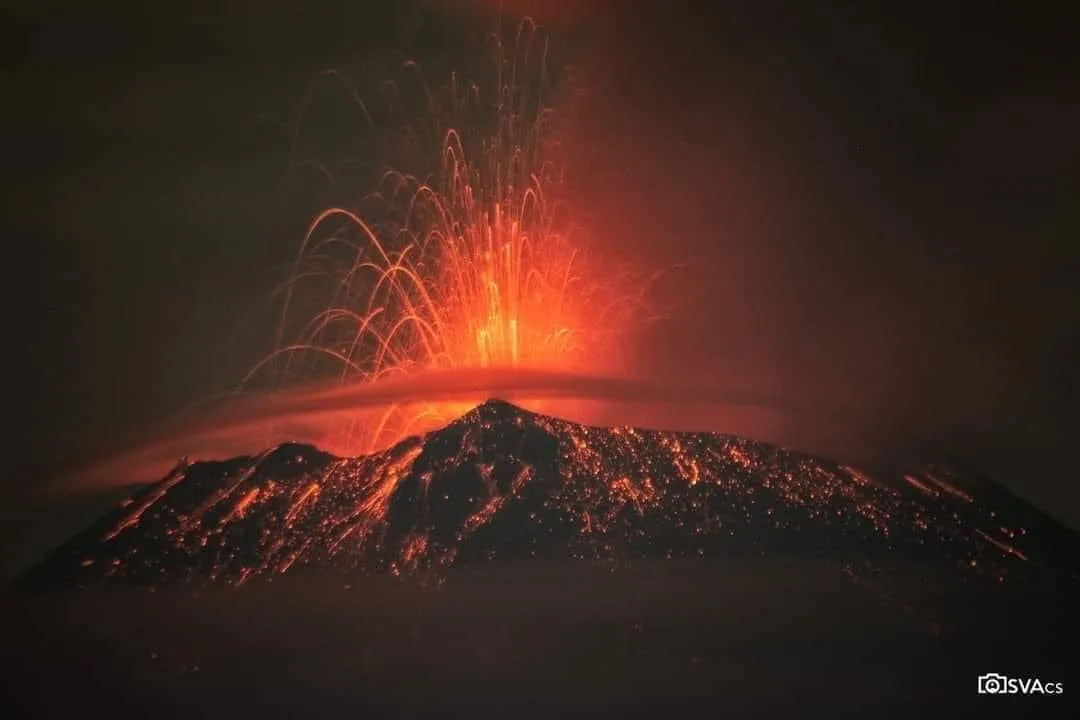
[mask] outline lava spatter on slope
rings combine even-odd
[[[1075,568],[1059,559],[1075,556],[1076,536],[990,483],[936,466],[885,478],[775,446],[728,435],[589,427],[529,412],[493,399],[434,433],[407,439],[385,451],[358,458],[338,458],[306,445],[286,444],[254,457],[179,465],[166,477],[54,551],[22,578],[30,586],[86,586],[123,583],[154,586],[175,581],[238,583],[308,568],[385,573],[411,573],[500,560],[539,558],[627,561],[635,559],[799,555],[836,560],[850,574],[870,577],[892,560],[914,561],[922,571],[997,584],[1046,572],[1075,581]]]

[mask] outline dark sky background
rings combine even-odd
[[[1078,434],[1080,202],[1080,57],[1077,27],[1038,2],[920,8],[908,3],[621,3],[507,2],[509,12],[530,6],[569,47],[585,90],[568,108],[582,199],[607,248],[644,267],[687,264],[661,294],[673,318],[641,343],[634,357],[637,373],[693,381],[716,379],[786,397],[867,408],[859,430],[924,437],[943,445],[1075,527],[1080,526],[1080,486],[1074,455]],[[325,198],[314,179],[289,173],[289,124],[318,70],[362,68],[370,58],[454,56],[489,3],[377,4],[315,0],[303,3],[193,2],[166,7],[131,3],[9,3],[2,17],[3,68],[5,293],[4,404],[10,421],[0,489],[10,516],[28,522],[20,496],[39,485],[51,468],[138,432],[232,385],[271,345],[269,292],[293,257],[304,222]]]

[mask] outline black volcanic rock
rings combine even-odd
[[[624,717],[700,715],[703,708],[737,717],[1077,717],[1073,692],[1080,672],[1076,535],[985,478],[959,467],[920,463],[907,473],[871,473],[733,436],[580,426],[490,400],[442,429],[365,458],[338,458],[298,443],[222,462],[185,463],[61,546],[21,578],[22,588],[62,591],[10,593],[4,645],[10,690],[4,701],[17,717],[65,716],[99,706],[115,717],[259,716],[408,717]],[[1065,695],[989,699],[976,691],[976,678],[990,672],[1063,683]],[[62,592],[98,586],[103,592]]]
[[[762,443],[725,435],[589,427],[531,413],[503,401],[490,400],[439,431],[407,439],[383,452],[360,458],[337,458],[308,445],[286,444],[254,457],[181,465],[57,549],[20,579],[21,586],[38,588],[126,584],[155,586],[176,581],[235,583],[313,568],[399,573],[531,558],[629,561],[639,558],[802,556],[827,559],[858,581],[878,584],[887,597],[890,572],[912,567],[927,585],[936,582],[1076,588],[1078,537],[988,480],[941,467],[924,467],[894,477],[870,476],[855,469]]]

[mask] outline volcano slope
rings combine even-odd
[[[723,697],[727,708],[785,714],[817,704],[863,711],[978,703],[976,676],[990,671],[1065,683],[1077,676],[1078,536],[987,479],[938,465],[874,475],[807,455],[728,435],[586,427],[491,400],[442,429],[370,456],[339,459],[306,445],[286,444],[254,457],[180,465],[56,549],[18,579],[18,640],[8,646],[29,674],[16,698],[38,709],[49,693],[27,693],[61,672],[95,679],[80,694],[137,712],[186,713],[208,707],[275,713],[371,709],[392,714],[420,709],[536,713],[670,711]],[[1061,710],[1066,696],[1022,697],[1043,715]]]

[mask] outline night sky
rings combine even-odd
[[[575,3],[533,4],[580,72],[584,90],[571,107],[577,178],[606,250],[646,267],[685,263],[678,280],[661,291],[672,318],[641,342],[633,364],[641,375],[704,382],[712,378],[785,397],[868,408],[861,428],[928,439],[947,448],[1074,527],[1080,527],[1080,485],[1072,449],[1080,438],[1077,372],[1080,361],[1080,203],[1080,50],[1077,28],[1037,2],[919,11],[907,3],[724,4],[692,3]],[[131,436],[230,386],[272,346],[270,290],[294,255],[305,221],[333,194],[312,177],[289,171],[291,124],[316,73],[327,68],[361,71],[398,53],[436,64],[462,53],[490,8],[444,2],[388,8],[320,0],[296,3],[191,2],[169,10],[133,3],[10,3],[1,17],[3,63],[5,295],[4,403],[10,418],[0,492],[11,517],[27,522],[19,497],[48,478],[49,470]]]

